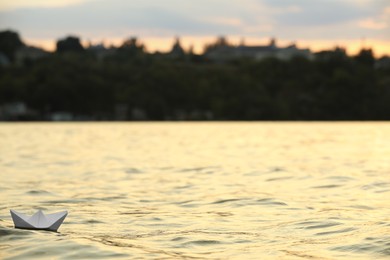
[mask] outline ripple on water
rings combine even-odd
[[[33,231],[17,229],[12,229],[4,227],[0,227],[0,236],[1,240],[0,241],[3,241],[4,238],[8,239],[12,236],[16,237],[23,236],[27,236]],[[8,238],[5,237],[9,236],[8,237]]]
[[[272,198],[264,198],[262,199],[258,199],[256,202],[256,204],[264,205],[275,206],[287,206],[288,204],[284,202],[278,201]]]
[[[221,199],[223,200],[218,200],[211,203],[213,204],[221,204],[233,202],[244,200],[245,199]]]
[[[100,224],[105,223],[105,222],[93,219],[88,219],[90,220],[86,220],[79,223],[92,224]]]
[[[185,173],[203,173],[212,174],[217,169],[219,169],[219,167],[215,166],[204,166],[206,167],[201,167],[187,168],[183,168],[178,170],[178,172]]]
[[[339,182],[346,182],[355,180],[355,178],[347,176],[330,176],[325,179],[336,181]]]
[[[369,254],[386,256],[386,257],[390,256],[390,236],[384,236],[382,237],[368,237],[359,243],[342,246],[339,246],[331,248],[331,250],[336,251],[350,252],[361,253]]]
[[[43,204],[51,205],[62,204],[74,204],[86,202],[86,200],[84,199],[67,199],[63,200],[56,200],[42,201]]]
[[[32,190],[28,191],[24,194],[31,195],[37,195],[35,196],[45,195],[54,196],[54,194],[52,194],[52,193],[45,190]]]
[[[273,167],[271,168],[270,168],[269,172],[272,173],[277,172],[281,172],[286,171],[286,169],[282,167]]]
[[[52,200],[42,201],[42,203],[51,205],[60,204],[74,204],[90,202],[97,201],[109,201],[122,200],[127,198],[127,196],[125,195],[118,195],[118,196],[98,197],[90,197],[78,198],[59,200]]]
[[[389,212],[386,201],[390,188],[386,169],[390,145],[385,139],[390,130],[388,123],[377,148],[370,150],[370,161],[364,147],[370,147],[378,127],[363,125],[346,127],[312,124],[246,124],[238,131],[223,123],[213,124],[212,129],[218,129],[215,134],[202,124],[198,127],[174,124],[77,124],[41,126],[42,130],[23,126],[27,138],[18,138],[13,134],[15,126],[7,127],[9,145],[34,140],[31,152],[7,145],[0,167],[5,175],[13,175],[1,181],[0,230],[0,258],[49,259],[57,258],[66,259],[116,258],[133,259],[230,259],[274,259],[278,258],[295,259],[353,259],[358,258],[377,259],[376,255],[390,257]],[[14,230],[8,208],[20,208],[27,213],[40,208],[52,213],[63,209],[72,212],[61,227],[60,234],[46,232]],[[16,156],[22,153],[40,154],[39,158],[28,160]],[[75,135],[71,138],[63,129],[71,129]],[[54,139],[47,139],[45,133],[54,134]],[[99,134],[91,138],[90,131]],[[329,135],[333,138],[330,142],[325,140]],[[302,145],[303,138],[311,140]],[[60,148],[64,153],[53,153]],[[169,130],[168,136],[161,133]],[[38,171],[40,178],[33,174]],[[368,174],[365,169],[373,169]]]
[[[373,183],[366,185],[362,186],[361,189],[366,190],[374,190],[375,193],[382,193],[390,191],[389,186],[390,188],[390,182],[373,182]]]
[[[118,195],[116,196],[100,197],[89,197],[81,198],[85,201],[112,201],[126,199],[127,197],[127,195]]]
[[[212,211],[206,212],[209,214],[216,215],[222,217],[227,217],[234,216],[234,214],[230,212],[213,211]]]
[[[278,201],[276,199],[270,198],[257,199],[247,198],[233,198],[231,199],[223,199],[217,200],[211,203],[212,204],[226,204],[230,206],[239,207],[251,206],[255,205],[272,206],[287,206],[288,204],[284,202]]]
[[[201,204],[196,202],[190,201],[186,201],[188,202],[178,203],[176,204],[183,208],[197,208],[201,206]]]
[[[0,246],[2,259],[43,259],[41,258],[52,259],[57,258],[61,255],[61,259],[76,259],[109,258],[128,257],[128,255],[102,250],[98,247],[90,245],[86,245],[70,241],[68,237],[59,233],[53,232],[35,231],[0,227]]]
[[[154,213],[151,211],[145,211],[139,210],[135,210],[133,211],[119,212],[120,215],[133,215],[137,216],[138,215],[142,216]]]
[[[180,237],[175,237],[171,239],[171,241],[175,242],[184,241],[182,240],[187,240],[187,238],[182,236],[178,236]]]
[[[329,189],[336,188],[344,186],[345,185],[335,184],[329,184],[331,185],[326,185],[314,186],[311,188],[316,189]]]
[[[332,235],[341,233],[350,232],[356,230],[356,228],[345,228],[341,229],[329,231],[316,233],[315,235],[320,236],[328,235]]]
[[[141,170],[136,168],[128,168],[124,169],[124,172],[128,174],[138,174],[145,173]]]
[[[220,241],[214,240],[194,240],[190,241],[187,242],[183,243],[182,243],[180,247],[192,247],[203,246],[201,247],[208,246],[214,246],[220,244],[224,244]]]
[[[309,221],[304,221],[296,223],[295,226],[298,226],[299,229],[303,229],[308,231],[312,230],[319,233],[314,234],[317,235],[323,235],[335,233],[340,233],[337,229],[336,231],[332,230],[328,231],[330,229],[344,224],[336,221],[323,220],[325,221],[315,220],[307,220]],[[323,232],[318,232],[321,230]]]
[[[284,177],[279,177],[266,179],[265,181],[269,182],[280,181],[288,180],[294,178],[291,176],[286,176]]]
[[[312,223],[305,227],[303,228],[308,229],[320,229],[327,228],[339,225],[343,224],[342,223],[336,222],[312,222]]]
[[[348,207],[358,209],[365,210],[375,210],[375,208],[373,207],[368,206],[364,205],[352,205]]]

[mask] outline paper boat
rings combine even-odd
[[[68,213],[67,211],[60,212],[46,215],[40,210],[33,215],[32,216],[28,216],[24,214],[17,212],[13,210],[10,210],[11,215],[15,226],[15,228],[26,229],[40,230],[57,231],[60,226],[66,217]]]

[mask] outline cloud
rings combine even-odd
[[[60,7],[77,4],[80,3],[87,1],[85,0],[55,0],[57,1],[49,0],[13,0],[11,1],[4,1],[0,2],[0,10],[12,10],[20,8],[33,7]]]
[[[262,0],[261,2],[273,9],[275,14],[274,16],[280,25],[295,26],[305,26],[309,27],[316,26],[339,25],[378,14],[379,11],[377,7],[368,8],[357,4],[351,4],[349,1],[321,0],[312,1],[308,0],[296,0],[292,1],[278,0]],[[291,10],[297,10],[296,12],[292,12]]]
[[[90,39],[127,37],[133,35],[141,37],[206,36],[226,35],[263,38],[273,36],[288,39],[330,39],[372,37],[383,39],[387,37],[385,32],[389,24],[390,7],[386,0],[245,0],[200,0],[194,1],[172,0],[144,0],[140,1],[112,0],[84,0],[56,1],[40,0],[34,1],[16,0],[15,8],[0,11],[0,29],[14,29],[20,31],[25,38],[59,38],[71,33]],[[41,4],[38,6],[29,4],[24,8],[17,7],[32,2]],[[54,2],[62,5],[58,6],[51,6]]]
[[[130,33],[152,35],[156,36],[170,34],[171,36],[177,34],[213,34],[218,33],[227,34],[240,32],[236,24],[228,23],[225,21],[238,21],[239,18],[223,16],[224,12],[219,12],[221,19],[211,19],[213,13],[209,10],[202,12],[203,7],[196,5],[192,6],[175,0],[167,1],[168,5],[157,1],[145,1],[140,4],[135,4],[134,1],[113,0],[111,1],[91,1],[74,5],[62,7],[30,8],[21,8],[14,10],[0,12],[0,22],[30,32],[35,32],[41,36],[58,35],[62,33],[97,34],[104,32],[114,34],[126,32]]]
[[[377,21],[373,19],[370,18],[366,19],[359,21],[358,25],[362,28],[374,30],[380,30],[384,29],[388,27],[388,24],[384,21]]]

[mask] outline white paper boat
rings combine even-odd
[[[10,210],[11,215],[15,226],[15,228],[26,229],[42,230],[57,231],[60,226],[64,220],[68,213],[67,211],[60,212],[46,215],[40,210],[33,215],[32,216],[28,216],[24,214],[17,212],[13,210]]]

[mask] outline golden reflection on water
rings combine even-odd
[[[327,259],[389,257],[390,253],[390,159],[390,123],[80,123],[52,124],[39,123],[35,124],[0,124],[0,186],[2,202],[0,209],[0,242],[3,256],[51,258],[60,255],[63,259],[82,258],[219,258],[289,258]],[[10,208],[29,214],[38,208],[48,212],[67,209],[70,213],[58,233],[14,230],[9,213]]]

